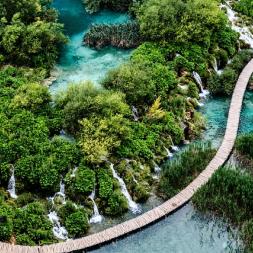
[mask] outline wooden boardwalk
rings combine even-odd
[[[172,213],[189,201],[197,190],[206,183],[217,169],[226,162],[233,148],[236,138],[238,130],[244,94],[249,80],[253,72],[253,58],[243,70],[239,78],[235,87],[231,102],[225,135],[222,143],[215,156],[204,171],[190,184],[178,194],[161,205],[135,218],[107,229],[101,232],[84,237],[79,239],[71,240],[61,243],[44,246],[31,247],[25,246],[17,246],[4,243],[0,243],[0,253],[61,253],[87,249],[93,247],[106,243],[140,229]]]

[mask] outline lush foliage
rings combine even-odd
[[[52,230],[52,225],[45,215],[47,215],[45,206],[38,202],[34,202],[29,204],[25,207],[21,209],[16,208],[8,206],[3,203],[0,207],[0,211],[1,223],[0,238],[5,241],[10,240],[12,234],[16,234],[16,239],[18,244],[29,245],[34,245],[39,244],[41,245],[54,242]]]
[[[241,1],[236,1],[233,7],[234,7],[235,10],[239,12],[252,18],[253,18],[253,2],[250,0],[239,0]]]
[[[236,149],[240,154],[248,156],[249,158],[253,158],[253,133],[248,133],[246,134],[240,135],[237,139],[235,147],[236,147]]]
[[[34,0],[29,1],[25,0],[20,0],[17,5],[16,1],[2,0],[0,6],[0,64],[4,62],[10,62],[16,65],[28,65],[34,67],[43,67],[47,69],[51,67],[57,59],[58,53],[57,47],[61,44],[66,42],[66,39],[62,32],[62,26],[56,22],[57,18],[57,13],[50,8],[50,1]]]
[[[180,154],[180,156],[168,162],[163,168],[162,175],[160,183],[160,188],[162,192],[168,198],[172,197],[189,184],[198,174],[204,170],[215,154],[215,150],[212,148],[210,143],[202,143],[198,144],[194,144],[190,146]]]
[[[213,94],[226,95],[231,95],[233,91],[239,75],[246,64],[249,62],[253,55],[253,50],[242,50],[232,59],[231,63],[227,65],[223,72],[219,75],[220,74],[217,74],[211,77],[208,82],[208,86],[210,90]]]

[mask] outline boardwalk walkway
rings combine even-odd
[[[135,218],[107,229],[101,232],[78,239],[68,241],[61,243],[38,247],[16,246],[5,243],[0,243],[0,253],[59,253],[70,252],[89,248],[108,242],[144,227],[160,219],[176,210],[190,200],[196,191],[209,180],[212,175],[228,158],[233,148],[238,130],[244,94],[249,80],[253,71],[253,58],[243,70],[237,82],[232,98],[230,107],[225,135],[222,143],[215,156],[204,171],[189,185],[178,194],[161,205]]]

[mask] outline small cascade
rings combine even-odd
[[[201,102],[196,99],[197,104],[199,107],[203,107],[204,105],[205,104]]]
[[[97,223],[101,223],[103,219],[103,216],[100,215],[97,205],[95,201],[95,189],[94,189],[89,197],[92,200],[93,204],[93,214],[89,222],[92,224],[93,222],[93,224]]]
[[[128,202],[129,209],[135,214],[142,212],[138,204],[133,201],[128,191],[125,183],[122,178],[121,179],[115,170],[114,167],[113,163],[112,165],[111,163],[110,167],[112,171],[113,175],[114,178],[117,179],[120,185],[122,193],[126,198]]]
[[[168,158],[172,158],[173,156],[173,155],[170,151],[170,150],[165,147],[166,153],[167,151],[167,156]]]
[[[180,150],[178,146],[175,145],[172,138],[171,137],[170,135],[171,143],[172,143],[171,147],[172,151],[177,152]]]
[[[60,185],[60,191],[55,193],[56,194],[52,197],[47,198],[51,201],[52,201],[53,205],[54,205],[55,198],[58,196],[60,196],[62,199],[62,204],[66,204],[66,200],[65,189],[65,185],[62,179],[61,178]]]
[[[71,178],[75,178],[76,177],[76,173],[78,169],[77,165],[72,171],[71,175],[70,176]]]
[[[155,173],[159,174],[161,172],[161,168],[154,162],[154,169]]]
[[[53,211],[48,214],[48,217],[50,221],[53,225],[53,233],[55,237],[61,240],[67,240],[68,238],[68,233],[65,227],[61,226],[59,217],[58,216],[56,212],[54,211]]]
[[[134,175],[132,175],[132,177],[135,184],[136,182],[137,186],[139,184]]]
[[[66,136],[66,132],[62,129],[60,132],[60,136],[65,137]]]
[[[203,87],[203,83],[201,78],[199,74],[198,73],[194,71],[193,74],[192,72],[193,77],[199,86],[201,91],[201,93],[199,94],[201,98],[206,98],[207,95],[209,95],[209,91],[204,89]]]
[[[241,22],[238,22],[238,18],[235,11],[234,12],[230,4],[230,1],[225,1],[225,4],[221,4],[221,8],[225,8],[227,12],[227,15],[229,19],[232,24],[232,28],[239,33],[240,33],[240,39],[244,41],[248,44],[249,44],[252,49],[253,47],[253,35],[250,30],[246,25],[242,27],[237,24]]]
[[[214,56],[214,60],[212,61],[212,65],[215,72],[218,73],[219,69],[218,71],[218,66],[216,58]]]
[[[144,165],[140,164],[140,166],[139,166],[141,170],[144,170]]]
[[[12,167],[12,174],[8,183],[8,190],[7,190],[9,193],[11,198],[16,199],[17,199],[18,196],[16,194],[16,185],[15,174],[15,170],[13,164]]]
[[[134,121],[138,121],[139,120],[139,116],[137,108],[134,106],[132,106],[132,114],[134,118]]]

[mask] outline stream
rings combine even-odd
[[[242,252],[240,249],[240,241],[236,238],[236,234],[228,232],[225,223],[218,221],[215,222],[211,219],[202,215],[195,210],[190,202],[174,214],[148,228],[123,239],[93,251],[95,253],[108,253],[112,252],[131,253],[136,253],[145,250],[146,253],[163,252],[183,253],[188,252],[200,253],[201,252],[209,253],[230,252]],[[84,33],[92,23],[116,23],[125,22],[130,19],[127,15],[116,13],[109,11],[103,11],[93,15],[88,14],[84,9],[81,0],[54,0],[54,6],[60,13],[59,21],[65,24],[65,31],[70,40],[68,44],[62,48],[61,55],[55,70],[58,74],[58,78],[50,87],[51,94],[54,94],[65,89],[69,83],[90,80],[97,84],[105,74],[109,70],[121,64],[129,58],[131,50],[123,50],[112,48],[108,48],[98,51],[89,48],[83,45],[82,41]],[[207,122],[207,129],[203,135],[203,140],[212,140],[214,145],[218,146],[222,140],[225,129],[230,99],[228,98],[208,98],[200,111],[205,115]],[[247,132],[253,130],[253,97],[253,93],[247,92],[245,97],[243,110],[241,120],[240,132]],[[103,230],[105,228],[134,217],[133,212],[129,212],[123,216],[115,219],[105,218],[102,223],[95,224],[91,226],[91,233]],[[142,211],[144,212],[160,204],[161,200],[152,195],[148,202],[141,206]],[[232,238],[231,234],[235,234]]]

